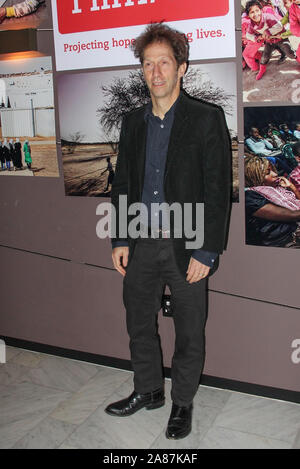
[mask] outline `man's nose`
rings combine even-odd
[[[155,76],[159,76],[160,74],[160,65],[158,64],[154,64],[153,71],[153,75]]]

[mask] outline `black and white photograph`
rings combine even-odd
[[[51,57],[39,57],[7,60],[0,61],[0,150],[1,163],[0,175],[40,176],[59,177],[56,145],[55,126],[55,116],[53,92],[53,77]]]
[[[110,197],[111,185],[113,180],[118,151],[118,142],[122,117],[125,113],[148,103],[150,99],[147,87],[140,69],[136,68],[119,70],[66,74],[58,76],[58,89],[60,132],[62,145],[64,180],[66,195],[81,196]],[[236,73],[235,63],[191,64],[184,78],[183,88],[190,96],[217,104],[223,107],[231,136],[233,155],[233,201],[237,202],[239,197],[238,188],[237,124]]]

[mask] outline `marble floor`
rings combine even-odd
[[[300,405],[223,390],[201,386],[194,401],[193,430],[189,436],[182,440],[175,441],[167,440],[164,434],[171,407],[170,392],[170,381],[166,379],[166,405],[162,408],[150,411],[143,409],[129,418],[118,418],[107,415],[103,410],[109,403],[128,396],[132,391],[132,373],[120,370],[6,346],[6,364],[0,364],[0,448],[67,449],[81,448],[88,449],[220,449],[300,449]]]

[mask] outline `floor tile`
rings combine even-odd
[[[45,418],[60,402],[68,397],[68,393],[61,391],[36,385],[32,383],[20,383],[16,385],[1,386],[0,391],[0,401],[1,405],[0,422],[0,448],[10,448],[19,440],[23,437]]]
[[[75,450],[80,448],[72,447],[64,443],[61,445],[56,449]]]
[[[220,427],[213,426],[207,433],[199,445],[199,449],[290,449],[291,445],[286,442],[265,437]]]
[[[2,364],[0,364],[0,381],[1,385],[8,385],[12,384],[16,382],[25,376],[28,372],[29,371],[27,367],[18,364],[12,363],[10,360],[9,362]]]
[[[15,355],[10,361],[10,363],[13,363],[33,368],[37,367],[42,359],[44,358],[43,354],[37,353],[38,352],[25,351],[21,351],[20,353]]]
[[[204,386],[200,386],[194,400],[193,425],[191,435],[181,440],[175,441],[166,439],[165,433],[172,406],[170,393],[172,385],[169,379],[165,380],[166,403],[162,408],[149,411],[143,409],[130,417],[120,418],[107,415],[104,408],[109,404],[129,396],[133,390],[133,373],[55,356],[32,352],[12,347],[6,347],[7,363],[0,365],[0,448],[48,448],[71,449],[77,448],[106,449],[208,449],[279,449],[291,448],[300,449],[300,405],[287,402],[283,402]]]
[[[124,381],[128,380],[128,372],[103,367],[99,369],[96,375],[89,380],[88,383],[83,386],[67,400],[61,403],[54,411],[50,417],[78,425],[82,423],[86,418],[110,396],[114,393],[115,389],[119,388]]]
[[[67,446],[79,448],[98,449],[96,448],[113,449],[126,449],[149,448],[157,436],[162,430],[165,419],[168,414],[164,407],[150,411],[143,409],[129,417],[114,417],[106,414],[104,410],[109,403],[117,401],[132,393],[132,388],[131,377],[99,407],[96,410],[74,433],[64,442]],[[165,418],[161,417],[165,411]]]
[[[58,448],[67,437],[76,429],[76,425],[71,424],[52,419],[51,417],[47,417],[39,424],[30,431],[13,446],[13,449],[53,449]]]
[[[20,353],[21,353],[22,350],[21,349],[9,346],[6,345],[5,350],[6,348],[6,362],[10,361],[11,359]]]
[[[66,440],[65,444],[69,446],[78,448],[97,449],[145,449],[149,448],[155,439],[161,427],[158,428],[155,416],[160,409],[149,412],[144,409],[129,417],[123,418],[113,417],[106,414],[103,408],[98,408],[94,414],[90,417]]]
[[[231,395],[231,391],[207,387],[208,386],[199,386],[198,390],[194,399],[194,401],[197,401],[199,405],[201,405],[218,408],[218,409],[222,409],[225,405],[229,399]]]
[[[292,403],[284,402],[242,394],[232,393],[230,398],[220,413],[215,422],[216,426],[223,427],[254,434],[269,438],[288,442],[292,444],[300,427],[300,405]]]
[[[300,428],[297,434],[292,448],[295,449],[300,449]]]
[[[41,386],[45,386],[71,392],[76,392],[94,376],[99,371],[99,367],[96,365],[58,357],[47,356],[41,360],[36,368],[31,368],[22,381],[35,383]]]

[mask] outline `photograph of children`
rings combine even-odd
[[[282,107],[245,108],[245,156],[244,160],[245,182],[246,244],[252,245],[293,248],[300,248],[300,112],[297,106]]]
[[[42,22],[49,19],[50,10],[48,7],[49,0],[0,0],[0,30],[28,29],[31,28],[35,29],[39,27]]]
[[[14,175],[23,176],[38,176],[59,177],[56,144],[54,107],[52,61],[50,57],[37,57],[24,59],[0,60],[0,159],[1,165],[0,176]]]
[[[300,77],[300,54],[299,50],[300,38],[300,0],[242,0],[242,16],[241,20],[242,26],[243,90],[243,102],[271,101],[293,103],[299,103],[295,90],[295,86]]]
[[[58,75],[58,92],[60,131],[62,146],[64,178],[66,195],[75,196],[85,196],[110,197],[111,185],[113,180],[118,151],[118,142],[122,116],[127,112],[148,103],[150,99],[141,71],[137,68],[120,70],[78,73]],[[224,109],[232,139],[233,157],[233,199],[237,202],[239,197],[238,176],[236,80],[236,68],[233,62],[208,64],[191,65],[184,79],[183,88],[192,96],[221,105]]]

